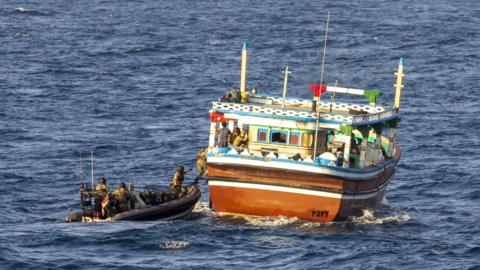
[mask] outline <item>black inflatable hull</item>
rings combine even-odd
[[[126,220],[131,221],[154,220],[172,220],[184,217],[192,212],[196,204],[200,198],[201,193],[198,186],[192,186],[192,190],[189,189],[188,193],[182,197],[178,199],[158,205],[146,206],[145,208],[135,209],[122,213],[117,214],[113,216],[112,221],[117,221]]]

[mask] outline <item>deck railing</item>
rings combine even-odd
[[[367,122],[372,122],[393,117],[396,113],[395,109],[389,109],[382,112],[370,114],[358,115],[353,116],[352,123],[353,124],[359,124]]]
[[[279,108],[270,107],[263,105],[243,104],[237,103],[217,102],[213,102],[212,110],[225,110],[235,112],[247,112],[275,116],[293,117],[298,118],[309,119],[306,121],[311,121],[316,120],[317,114],[315,111],[302,110],[298,109],[287,109],[283,110]],[[320,119],[324,120],[340,122],[347,124],[353,124],[360,125],[363,123],[369,123],[373,121],[379,121],[394,116],[395,112],[393,109],[386,110],[382,107],[380,112],[370,113],[359,115],[343,114],[324,112],[320,112]],[[328,110],[330,107],[330,103],[322,103],[320,108]],[[351,109],[358,110],[364,105],[351,104]],[[337,104],[333,104],[337,106],[348,105],[343,103]]]

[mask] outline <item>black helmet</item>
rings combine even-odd
[[[102,184],[106,184],[106,178],[105,177],[101,177],[100,182]]]
[[[121,182],[119,187],[122,188],[126,188],[126,186],[124,182]]]
[[[177,169],[177,171],[181,172],[179,171],[183,172],[184,170],[184,166],[179,166]]]

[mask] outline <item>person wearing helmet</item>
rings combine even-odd
[[[206,173],[207,167],[206,162],[207,160],[206,155],[208,151],[208,147],[205,147],[198,152],[197,157],[198,155],[197,166],[197,174],[195,179],[195,183],[198,183],[198,180]]]
[[[183,191],[183,187],[182,186],[184,179],[185,173],[186,173],[192,170],[190,169],[186,169],[182,166],[179,166],[176,171],[173,177],[172,178],[171,189],[175,191]]]
[[[114,198],[115,198],[117,208],[120,212],[129,211],[127,203],[128,197],[128,191],[127,191],[125,183],[121,182],[117,190],[113,193]]]
[[[231,134],[229,142],[231,143],[229,144],[233,144],[236,138],[240,136],[241,132],[240,128],[239,127],[235,127],[233,130],[232,134]]]
[[[248,134],[244,131],[242,130],[238,136],[237,135],[233,143],[233,144],[236,149],[240,151],[247,147],[248,141]]]
[[[100,212],[102,209],[102,202],[104,199],[104,198],[109,196],[109,191],[108,187],[106,183],[106,179],[105,177],[101,177],[99,182],[95,189],[97,193],[97,195],[95,198],[94,202],[95,206],[95,210],[96,212]]]
[[[97,191],[100,191],[108,193],[108,187],[106,183],[106,178],[104,177],[102,177],[99,182],[99,183],[96,188]]]

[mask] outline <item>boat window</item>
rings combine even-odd
[[[266,129],[258,129],[258,137],[257,141],[260,142],[267,142],[267,136],[268,130]]]
[[[288,132],[286,131],[272,131],[271,134],[271,143],[277,143],[286,144],[287,142],[287,138]]]
[[[293,145],[298,146],[300,143],[300,133],[298,132],[291,132],[290,137],[290,144]]]

